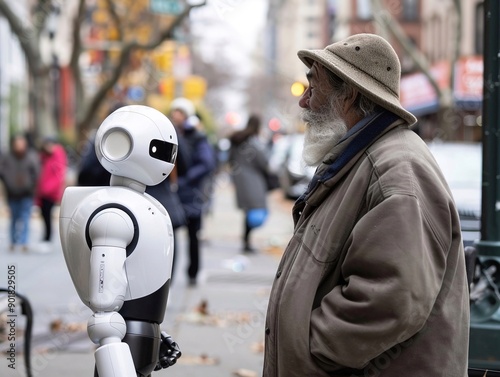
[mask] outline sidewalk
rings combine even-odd
[[[221,175],[217,179],[212,212],[205,218],[202,235],[202,263],[198,286],[192,288],[188,287],[185,271],[186,253],[179,253],[176,263],[176,272],[170,293],[166,317],[161,327],[170,334],[180,345],[183,355],[175,367],[152,374],[158,376],[260,376],[262,368],[265,312],[270,289],[281,254],[292,233],[291,202],[283,200],[279,190],[269,196],[270,214],[265,226],[256,230],[252,236],[255,245],[260,251],[252,255],[242,255],[241,250],[241,235],[243,224],[243,213],[235,208],[234,193],[227,176]],[[32,357],[35,377],[70,375],[76,377],[93,376],[93,345],[87,337],[85,326],[91,311],[80,303],[69,278],[59,246],[56,252],[44,255],[33,253],[9,253],[3,241],[0,247],[1,270],[7,272],[6,264],[16,264],[18,268],[18,291],[29,297],[37,314],[34,339],[46,339],[35,346]],[[22,376],[24,358],[20,353],[16,361],[17,371],[7,368],[7,356],[3,353],[0,362],[0,376]],[[6,236],[6,219],[0,217],[0,237]],[[185,250],[186,234],[180,233],[178,241],[180,250]],[[39,219],[34,219],[34,237],[39,226]],[[51,333],[48,328],[55,325],[57,331]],[[0,286],[6,283],[5,277]]]

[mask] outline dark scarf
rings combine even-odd
[[[312,191],[313,192],[318,185],[332,178],[359,152],[364,149],[370,144],[390,125],[400,117],[388,111],[385,110],[368,116],[364,118],[348,131],[344,137],[338,142],[341,143],[352,136],[352,140],[340,154],[321,175],[316,173],[309,184],[307,189],[297,200],[296,204],[300,204],[305,201]]]

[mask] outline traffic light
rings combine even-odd
[[[290,89],[293,96],[298,97],[299,97],[303,94],[306,89],[306,85],[305,85],[301,82],[297,81],[292,84]]]
[[[281,123],[279,119],[274,117],[269,120],[268,125],[269,129],[274,132],[278,132],[281,128]]]

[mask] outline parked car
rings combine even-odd
[[[283,190],[285,197],[294,200],[298,198],[306,189],[315,172],[315,168],[306,165],[302,157],[304,138],[303,134],[284,135],[275,142],[273,146],[269,163],[272,171],[278,175],[281,189]]]
[[[429,148],[442,170],[452,192],[459,214],[461,223],[462,233],[465,245],[470,245],[476,240],[480,239],[480,233],[482,182],[482,143],[437,142],[428,143]]]

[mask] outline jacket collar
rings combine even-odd
[[[306,203],[315,207],[319,205],[329,193],[330,189],[340,178],[344,174],[337,174],[343,171],[348,171],[355,163],[360,155],[376,140],[384,133],[393,128],[401,124],[401,122],[396,122],[400,117],[388,111],[384,110],[370,115],[364,118],[354,125],[326,156],[321,165],[319,166],[306,191],[297,201],[294,208],[294,219],[298,217],[304,208]]]

